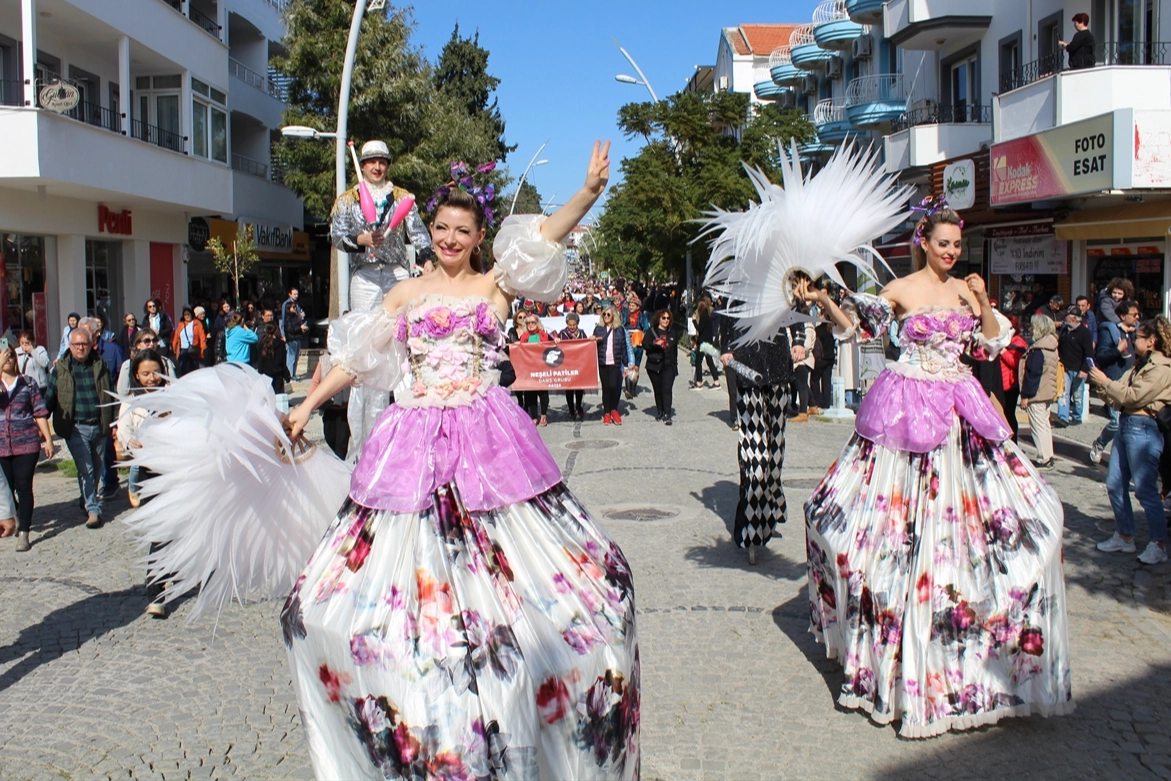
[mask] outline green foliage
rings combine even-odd
[[[409,10],[389,7],[385,13],[369,13],[362,23],[355,60],[348,120],[348,136],[359,145],[369,139],[384,139],[394,157],[388,176],[414,194],[422,205],[436,188],[450,180],[449,162],[462,159],[474,165],[500,158],[510,149],[503,142],[504,125],[491,95],[498,82],[486,73],[488,53],[473,39],[459,39],[457,27],[435,69],[411,41],[413,21]],[[352,0],[290,0],[286,12],[287,35],[284,40],[288,56],[273,59],[273,68],[290,79],[284,124],[307,125],[327,132],[336,129],[338,100],[345,49],[354,6]],[[334,144],[322,140],[283,138],[275,146],[274,155],[286,170],[284,182],[304,199],[307,212],[320,218],[328,214],[335,196]],[[497,170],[488,178],[500,187],[507,179],[505,172]],[[349,184],[357,180],[351,167],[347,166]]]
[[[543,199],[534,185],[526,179],[522,184],[516,202],[516,206],[512,213],[519,214],[540,214],[542,210]],[[516,190],[502,196],[500,200],[501,205],[500,214],[506,215],[516,193]]]
[[[706,260],[707,248],[703,243],[692,244],[700,232],[696,220],[714,206],[725,209],[745,209],[755,192],[743,168],[744,163],[763,169],[774,181],[778,176],[778,142],[813,140],[814,128],[802,113],[767,104],[754,110],[747,95],[727,92],[711,93],[681,92],[656,103],[635,103],[621,107],[618,116],[619,126],[628,138],[641,137],[648,141],[637,156],[621,161],[622,183],[613,187],[599,226],[603,237],[592,259],[615,274],[630,277],[682,278],[689,245],[693,252],[693,268],[698,271]]]
[[[253,225],[238,226],[237,234],[230,248],[224,246],[219,237],[212,237],[207,243],[207,249],[212,253],[216,269],[222,273],[228,274],[233,280],[237,309],[240,305],[239,294],[239,279],[247,274],[253,265],[259,261],[259,257],[255,250]]]

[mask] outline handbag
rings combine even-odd
[[[1165,435],[1171,434],[1171,404],[1163,406],[1156,414],[1155,417],[1159,430]]]

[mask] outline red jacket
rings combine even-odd
[[[1000,354],[1000,364],[1002,375],[1002,389],[1007,391],[1019,386],[1018,369],[1021,360],[1028,348],[1028,344],[1019,333],[1014,335],[1010,343]]]

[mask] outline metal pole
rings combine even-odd
[[[335,194],[339,196],[346,191],[346,162],[348,127],[348,112],[354,63],[360,28],[367,5],[367,0],[356,0],[345,55],[341,80],[337,120],[335,158]],[[350,271],[349,254],[338,250],[337,283],[339,314],[349,310],[349,283]]]
[[[640,77],[642,83],[647,89],[650,94],[653,101],[657,103],[659,100],[649,81],[639,66],[630,54],[612,37],[612,40],[619,50],[632,66]]]
[[[510,217],[513,213],[519,196],[519,193],[527,175],[533,166],[541,152],[549,142],[550,139],[543,143],[533,156],[521,177],[518,183],[514,198],[509,211]]]

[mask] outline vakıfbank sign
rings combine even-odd
[[[990,202],[994,206],[1074,195],[1111,189],[1113,185],[1114,163],[1114,114],[1106,114],[1022,138],[992,145],[990,159]]]

